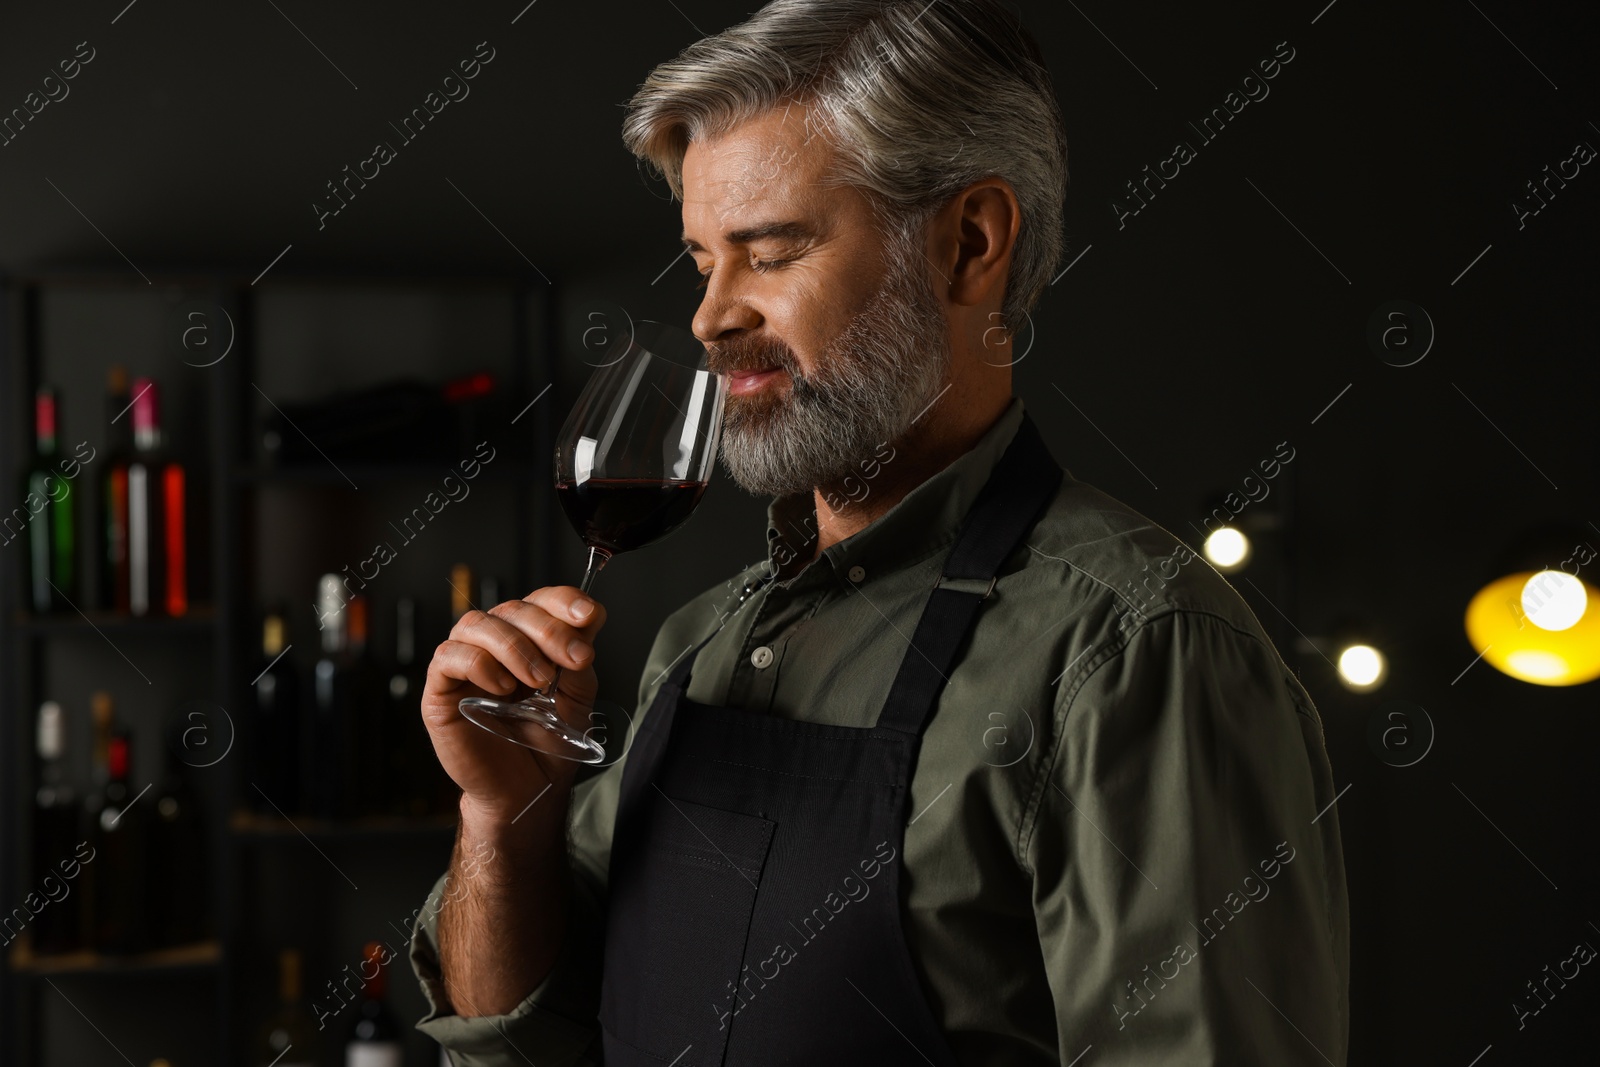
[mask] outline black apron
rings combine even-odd
[[[698,648],[684,656],[659,689],[625,762],[611,856],[600,1020],[607,1067],[749,1065],[956,1064],[910,958],[902,922],[901,857],[912,776],[924,728],[998,572],[1042,514],[1064,476],[1027,415],[969,512],[915,630],[876,726],[848,728],[693,702],[684,696]]]

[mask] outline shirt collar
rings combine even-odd
[[[881,517],[850,537],[830,547],[800,573],[779,584],[796,589],[848,580],[850,570],[860,566],[868,577],[906,566],[953,542],[971,506],[1021,425],[1025,409],[1021,399],[1014,396],[1005,411],[970,450],[913,489]],[[773,498],[768,508],[768,572],[776,574],[790,552],[811,556],[817,539],[814,494],[803,492]],[[871,458],[860,479],[870,493]]]

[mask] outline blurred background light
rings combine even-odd
[[[1529,621],[1546,631],[1559,631],[1569,629],[1581,619],[1587,607],[1587,599],[1583,582],[1574,576],[1559,571],[1543,570],[1530,577],[1524,585],[1521,596],[1522,607]]]
[[[1557,686],[1581,684],[1600,677],[1600,613],[1591,608],[1600,591],[1569,573],[1547,570],[1516,572],[1490,582],[1473,597],[1466,610],[1465,627],[1468,640],[1489,664],[1514,678],[1535,684]]]
[[[1234,527],[1221,527],[1210,534],[1204,542],[1203,550],[1208,561],[1220,571],[1228,573],[1242,569],[1249,561],[1251,553],[1251,543],[1246,535]]]
[[[1387,661],[1383,654],[1371,645],[1358,643],[1345,646],[1339,654],[1337,666],[1341,682],[1349,689],[1359,692],[1371,691],[1382,685],[1387,676]]]

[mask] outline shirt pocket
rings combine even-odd
[[[610,1039],[621,1042],[643,1062],[677,1063],[677,1067],[720,1063],[739,1001],[734,997],[759,886],[776,825],[768,819],[699,804],[657,792],[637,839],[640,856],[625,884],[612,884],[606,966],[602,986],[599,1022]],[[629,1063],[627,1052],[617,1048],[615,1059]],[[608,1040],[607,1063],[614,1057]]]

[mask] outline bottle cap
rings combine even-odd
[[[159,413],[158,390],[153,378],[140,378],[133,381],[132,420],[135,449],[140,452],[151,452],[161,448],[161,434]]]
[[[365,979],[365,992],[370,999],[382,999],[386,992],[386,977],[383,970],[385,944],[374,941],[366,944],[364,948],[362,974]],[[369,971],[373,977],[365,978]]]
[[[61,705],[54,701],[46,701],[40,705],[38,717],[37,750],[41,759],[50,760],[60,758],[64,752],[64,718]]]
[[[452,566],[450,582],[452,588],[451,603],[452,620],[457,620],[472,608],[470,598],[472,593],[473,581],[472,569],[469,564],[462,563]]]
[[[368,604],[365,596],[358,594],[351,598],[347,606],[348,617],[347,621],[350,646],[357,652],[364,648],[368,640]]]
[[[108,766],[112,779],[126,778],[129,770],[129,739],[125,736],[112,737],[108,745]]]
[[[415,657],[415,601],[409,597],[402,597],[397,601],[396,608],[397,625],[396,638],[396,659],[402,665],[410,665]]]
[[[285,1003],[298,1002],[301,994],[301,952],[297,949],[289,948],[281,951],[279,955],[280,971],[280,994]]]
[[[42,444],[54,444],[57,436],[57,398],[53,387],[41,386],[36,393],[35,406],[36,440]]]
[[[346,621],[346,607],[341,576],[335,573],[328,573],[319,578],[316,608],[322,636],[323,651],[336,652],[343,646]]]
[[[132,417],[134,430],[138,432],[142,430],[155,430],[159,425],[159,416],[158,391],[155,381],[150,378],[138,378],[132,382]]]
[[[263,625],[263,652],[268,656],[277,656],[283,651],[285,633],[284,620],[280,615],[270,614],[265,617]]]
[[[113,718],[113,703],[111,695],[105,691],[96,691],[91,698],[91,709],[92,719],[97,730],[108,728]]]

